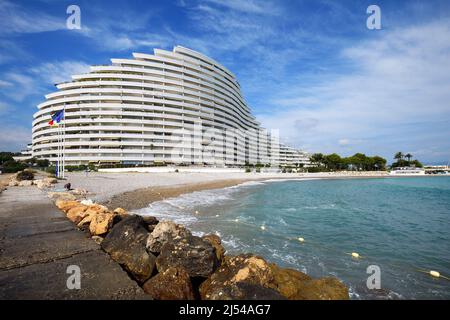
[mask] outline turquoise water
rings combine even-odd
[[[314,277],[333,276],[337,277],[350,287],[352,299],[450,299],[450,280],[436,279],[417,270],[436,270],[450,278],[450,177],[416,177],[406,178],[288,181],[276,181],[261,183],[251,183],[225,189],[196,192],[156,203],[140,212],[173,219],[187,225],[198,234],[214,232],[220,235],[229,253],[253,252],[281,265],[298,269]],[[366,285],[368,265],[378,265],[381,270],[381,290],[369,290]],[[350,256],[351,251],[359,253],[363,259],[355,259]],[[297,237],[303,237],[306,241],[300,244]]]

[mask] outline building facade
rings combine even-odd
[[[59,152],[63,152],[65,165],[96,164],[150,165],[159,163],[193,165],[238,166],[249,164],[287,165],[306,158],[303,153],[280,144],[277,132],[264,129],[251,113],[241,94],[240,86],[234,74],[217,62],[193,50],[178,46],[172,51],[155,49],[153,54],[133,53],[133,59],[111,59],[111,65],[92,66],[89,73],[72,76],[72,81],[55,85],[59,90],[46,96],[46,101],[38,105],[38,111],[34,114],[32,138],[32,152],[34,157],[48,159],[53,162],[57,161]],[[57,127],[50,126],[51,114],[64,109],[64,123]]]

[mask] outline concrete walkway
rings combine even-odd
[[[74,226],[53,204],[44,192],[34,187],[11,187],[0,194],[0,299],[148,299],[148,297],[136,283],[129,278],[125,271],[104,252],[100,248],[97,244]],[[68,277],[72,274],[66,274],[69,265],[79,266],[81,273],[81,288],[69,290],[66,285]]]

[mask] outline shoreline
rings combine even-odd
[[[235,186],[248,182],[254,182],[256,181],[263,182],[306,181],[315,180],[332,180],[355,179],[372,179],[395,178],[422,177],[423,176],[404,176],[378,175],[332,175],[314,174],[314,175],[291,177],[282,177],[278,176],[272,177],[254,177],[235,179],[227,179],[204,182],[196,182],[166,186],[158,186],[142,188],[124,192],[114,195],[106,201],[100,201],[104,205],[114,207],[121,207],[129,211],[142,209],[148,207],[151,203],[171,198],[175,198],[185,194],[201,191],[219,189]]]
[[[141,209],[146,207],[153,202],[159,201],[168,198],[174,198],[186,194],[198,191],[217,189],[220,189],[238,185],[242,183],[256,180],[240,180],[230,179],[228,180],[221,180],[219,181],[185,184],[166,187],[163,186],[159,187],[140,188],[132,191],[128,191],[114,196],[106,201],[102,202],[103,205],[113,207],[121,207],[128,211]]]
[[[85,190],[89,192],[88,198],[95,202],[104,204],[113,203],[119,203],[117,199],[127,202],[127,209],[140,209],[155,201],[170,197],[175,197],[185,193],[209,189],[222,188],[249,181],[279,180],[332,179],[380,178],[406,178],[410,176],[393,176],[385,172],[349,172],[327,173],[243,173],[232,172],[228,173],[208,172],[176,172],[134,173],[130,172],[114,173],[90,172],[88,174],[80,172],[68,172],[64,180],[59,180],[55,187],[56,190],[63,191],[65,183],[71,183],[72,188]],[[417,178],[426,176],[413,176]]]

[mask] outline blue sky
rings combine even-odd
[[[226,66],[237,75],[247,102],[259,120],[268,128],[278,128],[283,141],[311,152],[338,153],[344,155],[363,152],[369,155],[380,154],[390,161],[395,151],[409,152],[426,163],[448,163],[450,156],[450,1],[305,0],[289,1],[200,0],[150,1],[24,1],[0,0],[0,150],[19,150],[31,140],[32,115],[45,94],[54,91],[54,83],[70,80],[70,75],[87,71],[88,65],[110,63],[109,58],[130,57],[132,52],[152,52],[154,47],[172,50],[174,45],[182,45],[209,55]],[[374,3],[381,8],[382,30],[366,29],[367,7]],[[73,3],[81,8],[81,30],[66,29],[66,9]]]

